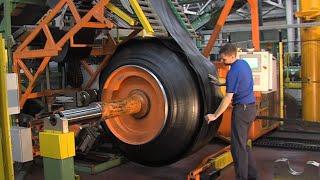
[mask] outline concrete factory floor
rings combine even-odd
[[[182,179],[180,180],[186,179],[188,172],[191,170],[206,156],[217,151],[224,147],[221,145],[214,145],[210,144],[201,149],[200,151],[174,164],[168,166],[157,168],[141,166],[141,165],[130,162],[102,173],[95,175],[90,175],[80,174],[82,180],[104,179],[131,180],[143,180]],[[274,165],[274,161],[280,158],[289,158],[291,165],[294,169],[299,171],[303,171],[304,165],[308,160],[312,160],[320,162],[320,152],[295,151],[291,151],[279,149],[273,149],[257,147],[254,147],[253,153],[258,167],[261,178],[261,180],[269,180],[273,179]],[[26,179],[29,180],[37,180],[44,179],[43,177],[41,165],[35,165],[29,172]],[[234,179],[234,172],[233,165],[230,165],[221,172],[221,179],[231,180]]]

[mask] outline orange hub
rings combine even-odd
[[[161,83],[153,73],[142,67],[133,65],[127,65],[119,68],[112,72],[106,81],[103,88],[102,102],[105,103],[134,96],[140,98],[141,106],[140,111],[131,115],[125,115],[119,116],[106,120],[106,123],[111,132],[119,139],[127,144],[138,145],[144,144],[150,142],[160,134],[165,124],[167,118],[168,106],[166,94]]]

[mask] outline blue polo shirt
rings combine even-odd
[[[229,93],[234,93],[233,98],[233,105],[240,104],[248,104],[255,103],[255,99],[253,89],[253,78],[251,69],[249,65],[246,61],[239,59],[232,64],[230,69],[227,75],[226,84],[226,92]]]

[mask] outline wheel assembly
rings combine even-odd
[[[158,136],[164,127],[167,118],[168,110],[168,103],[166,94],[161,83],[153,73],[144,67],[137,65],[125,65],[118,68],[109,75],[108,79],[103,88],[106,90],[102,100],[104,102],[109,102],[116,99],[121,99],[133,95],[139,96],[144,105],[141,110],[141,111],[133,115],[123,116],[119,116],[109,120],[106,122],[108,127],[113,134],[122,141],[128,144],[135,145],[141,145],[150,142]]]
[[[171,49],[179,49],[177,45],[170,41],[165,41],[171,46],[168,46],[158,40],[152,39],[148,40],[134,40],[119,48],[100,77],[100,88],[102,91],[102,103],[107,103],[119,99],[123,99],[134,96],[138,97],[141,105],[139,112],[131,115],[125,115],[109,119],[105,123],[107,131],[113,135],[116,142],[125,155],[131,160],[146,165],[158,166],[168,164],[177,161],[188,154],[195,149],[196,144],[206,144],[212,137],[215,133],[217,124],[208,125],[204,122],[203,117],[204,112],[200,89],[197,80],[197,76],[185,59],[186,57]],[[209,126],[205,128],[206,132],[203,132],[203,126]],[[197,149],[202,146],[197,145]]]

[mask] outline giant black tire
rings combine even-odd
[[[168,105],[168,113],[165,126],[157,137],[148,143],[139,145],[131,145],[123,142],[114,136],[114,138],[119,147],[127,158],[138,163],[151,166],[159,166],[172,163],[180,159],[190,152],[194,144],[203,122],[201,115],[201,106],[200,93],[194,73],[186,62],[185,57],[171,50],[166,46],[158,41],[150,39],[141,41],[136,40],[119,48],[105,69],[100,76],[100,89],[101,89],[111,73],[120,68],[125,66],[132,65],[146,69],[154,74],[160,81],[166,93]],[[207,134],[212,137],[214,132]],[[206,141],[211,138],[205,137]],[[107,132],[109,130],[106,125]]]

